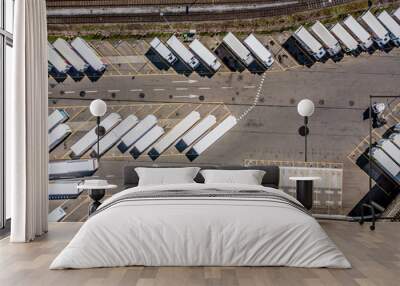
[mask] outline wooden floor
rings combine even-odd
[[[379,223],[375,232],[369,230],[368,225],[360,226],[354,223],[330,222],[321,222],[321,224],[352,264],[353,268],[348,270],[332,269],[311,269],[280,267],[134,267],[80,270],[48,270],[48,266],[81,226],[81,223],[57,223],[51,224],[49,234],[30,244],[10,244],[7,238],[0,241],[0,286],[15,286],[20,285],[39,286],[52,285],[56,286],[121,285],[151,286],[160,285],[172,286],[189,285],[223,285],[230,286],[241,285],[246,286],[277,285],[363,285],[367,286],[374,285],[388,286],[393,285],[400,286],[400,223]]]

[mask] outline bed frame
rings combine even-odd
[[[252,166],[248,167],[238,166],[218,166],[220,167],[212,166],[201,166],[201,169],[214,169],[235,170],[239,170],[254,169],[267,171],[263,178],[262,183],[263,186],[275,188],[277,189],[279,185],[279,179],[280,175],[278,166]],[[124,189],[125,189],[137,186],[139,179],[137,174],[134,169],[140,166],[126,166],[124,169],[123,179]],[[200,173],[199,173],[194,180],[198,183],[204,183],[204,179]],[[159,166],[163,168],[170,166]]]

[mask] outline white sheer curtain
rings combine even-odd
[[[6,98],[6,187],[11,189],[11,233],[10,242],[28,242],[47,231],[48,199],[48,151],[47,108],[48,104],[47,51],[47,29],[45,0],[16,0],[15,4],[14,33],[14,52],[13,93]]]

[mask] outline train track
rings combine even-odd
[[[165,13],[161,16],[160,14],[106,14],[97,15],[93,14],[79,15],[48,15],[48,24],[85,24],[108,23],[135,23],[158,22],[177,22],[210,21],[217,21],[239,19],[244,19],[261,18],[286,15],[290,15],[294,13],[325,8],[348,3],[355,1],[353,0],[334,0],[330,1],[322,0],[314,0],[312,1],[299,1],[299,3],[285,6],[268,7],[268,8],[237,11],[217,12],[210,13],[194,12],[188,14],[184,13]]]

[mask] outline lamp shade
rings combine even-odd
[[[310,117],[314,112],[315,107],[314,104],[311,100],[307,99],[303,99],[298,103],[297,108],[298,114],[304,117]]]
[[[92,101],[90,105],[90,111],[92,115],[96,117],[100,117],[104,115],[105,114],[107,110],[107,106],[105,102],[104,101],[100,99],[95,99],[97,100]]]

